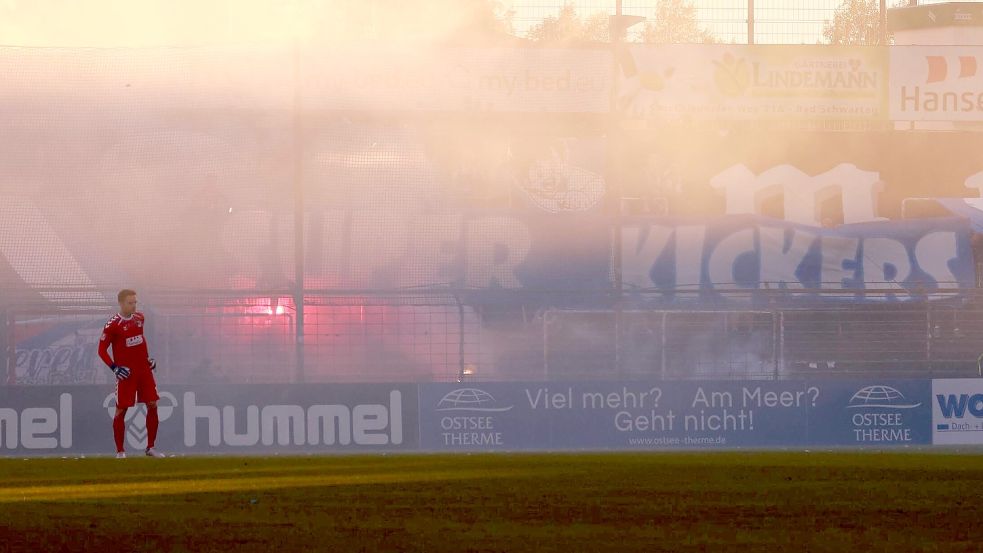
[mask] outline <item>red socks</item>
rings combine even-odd
[[[154,447],[159,424],[158,412],[157,407],[149,407],[148,405],[146,420],[148,435],[148,449]]]
[[[124,452],[125,422],[125,416],[126,410],[124,409],[114,416],[113,421],[113,431],[115,442],[117,452]]]
[[[159,425],[158,408],[148,406],[147,409],[146,423],[148,435],[148,449],[154,447]],[[113,418],[113,431],[117,452],[124,452],[125,425],[125,418],[126,410],[124,410]]]

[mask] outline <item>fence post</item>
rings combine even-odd
[[[623,355],[621,350],[624,346],[622,338],[623,326],[623,306],[621,302],[619,292],[619,296],[617,303],[614,320],[614,367],[619,379],[624,379]]]
[[[7,349],[13,346],[7,341],[10,333],[8,315],[6,309],[0,309],[0,354],[2,354],[2,359],[0,359],[0,383],[5,385],[10,383],[8,379],[10,368],[10,364],[11,352]]]
[[[464,305],[458,294],[454,293],[453,296],[457,306],[458,312],[459,349],[458,354],[459,358],[458,375],[457,381],[462,384],[465,380],[466,355],[465,348],[465,316]]]
[[[660,349],[661,357],[660,380],[666,380],[667,364],[667,329],[668,311],[662,311],[661,338],[661,347]]]
[[[776,370],[779,375],[780,376],[786,372],[784,367],[785,359],[785,346],[784,337],[785,333],[784,318],[784,311],[779,311],[778,324],[779,329],[778,332],[779,336],[778,353],[778,359],[776,363]]]
[[[3,353],[4,358],[2,363],[3,371],[0,382],[6,385],[14,385],[17,383],[16,378],[16,361],[17,355],[16,348],[17,344],[15,335],[16,329],[16,311],[11,309],[5,309],[0,315],[2,318],[0,324],[2,327],[2,336],[1,338],[3,347],[0,349]]]
[[[926,307],[925,311],[926,315],[926,362],[928,366],[930,376],[934,376],[934,369],[932,361],[932,343],[935,338],[931,314],[931,304],[926,301]]]
[[[552,322],[552,312],[548,307],[543,314],[543,381],[550,381],[549,374],[549,327]]]
[[[781,339],[781,324],[780,320],[781,316],[781,312],[772,312],[773,334],[773,353],[772,351],[774,369],[773,378],[775,381],[780,379],[781,372],[779,368],[780,360],[780,347],[779,343]]]

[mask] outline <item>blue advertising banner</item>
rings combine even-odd
[[[812,444],[873,446],[886,445],[927,444],[932,443],[931,415],[931,380],[914,380],[872,381],[856,380],[852,381],[826,381],[821,383],[822,393],[814,408],[809,411],[809,439]]]
[[[107,317],[100,315],[84,317],[73,316],[64,318],[44,317],[17,322],[13,327],[14,364],[8,378],[8,384],[96,384],[98,376],[106,374],[96,354],[99,338]]]
[[[272,384],[266,385],[214,384],[191,387],[162,385],[159,389],[158,411],[160,422],[157,445],[165,453],[271,453],[418,450],[417,387],[411,384]],[[113,385],[100,386],[48,386],[0,387],[0,455],[112,454],[115,450],[111,425],[116,403]],[[147,444],[146,407],[141,404],[127,411],[126,450],[140,453]]]
[[[362,451],[539,451],[589,449],[648,450],[746,447],[875,446],[927,445],[933,443],[932,380],[849,381],[669,381],[387,384],[212,385],[191,388],[163,386],[160,390],[158,446],[167,453],[281,453]],[[102,386],[0,387],[0,455],[113,454],[111,422],[116,400],[112,389]],[[127,413],[127,450],[140,451],[147,444],[146,409],[141,405]],[[953,418],[964,403],[966,413],[977,416],[980,394],[966,393],[943,402],[951,412],[947,425],[972,429],[972,425]]]
[[[811,227],[757,217],[732,216],[705,223],[685,223],[648,219],[625,223],[622,232],[622,272],[625,289],[664,292],[655,296],[655,301],[675,300],[680,290],[699,291],[686,297],[704,302],[739,298],[754,299],[754,290],[785,290],[789,299],[809,300],[822,299],[819,294],[805,292],[801,289],[852,290],[878,289],[886,291],[879,295],[837,295],[850,301],[899,301],[932,298],[932,293],[974,287],[975,275],[969,240],[969,223],[963,219],[937,219],[843,225],[830,229]],[[748,292],[738,296],[735,291]]]
[[[931,442],[930,382],[926,381],[879,382],[731,381],[665,381],[661,382],[620,382],[441,384],[422,385],[420,399],[421,448],[429,450],[460,450],[643,449],[723,447],[765,447],[821,445],[878,445],[927,444]]]
[[[891,302],[944,298],[976,285],[970,242],[970,227],[967,219],[953,218],[869,222],[822,229],[758,216],[735,215],[705,220],[648,217],[627,219],[621,223],[621,277],[626,300],[637,305],[660,305],[684,302],[704,304],[784,302],[847,301]],[[614,221],[599,215],[585,214],[542,215],[477,217],[468,220],[460,281],[478,297],[504,290],[536,290],[536,301],[547,303],[584,303],[588,294],[570,295],[563,291],[614,291]],[[531,301],[527,296],[501,295],[500,301]]]

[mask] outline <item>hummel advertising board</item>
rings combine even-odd
[[[172,453],[223,453],[379,451],[417,449],[417,388],[413,385],[306,384],[302,385],[213,385],[193,387],[160,387],[158,409],[160,422],[157,444],[160,450]],[[104,453],[114,451],[111,423],[115,407],[115,395],[112,388],[97,386],[38,386],[34,387],[0,387],[0,454],[29,454]],[[126,449],[140,452],[147,444],[146,407],[141,405],[127,412]]]

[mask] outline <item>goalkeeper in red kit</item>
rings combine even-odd
[[[113,421],[113,430],[117,454],[116,458],[124,458],[125,417],[127,410],[138,402],[146,404],[147,410],[146,422],[148,437],[148,442],[145,454],[151,457],[165,457],[154,449],[159,423],[157,404],[159,398],[153,373],[157,365],[149,355],[144,333],[144,315],[136,311],[137,305],[136,291],[125,289],[118,293],[119,312],[107,322],[100,339],[98,351],[100,357],[114,373],[116,380],[116,409]],[[108,354],[111,346],[112,357]]]

